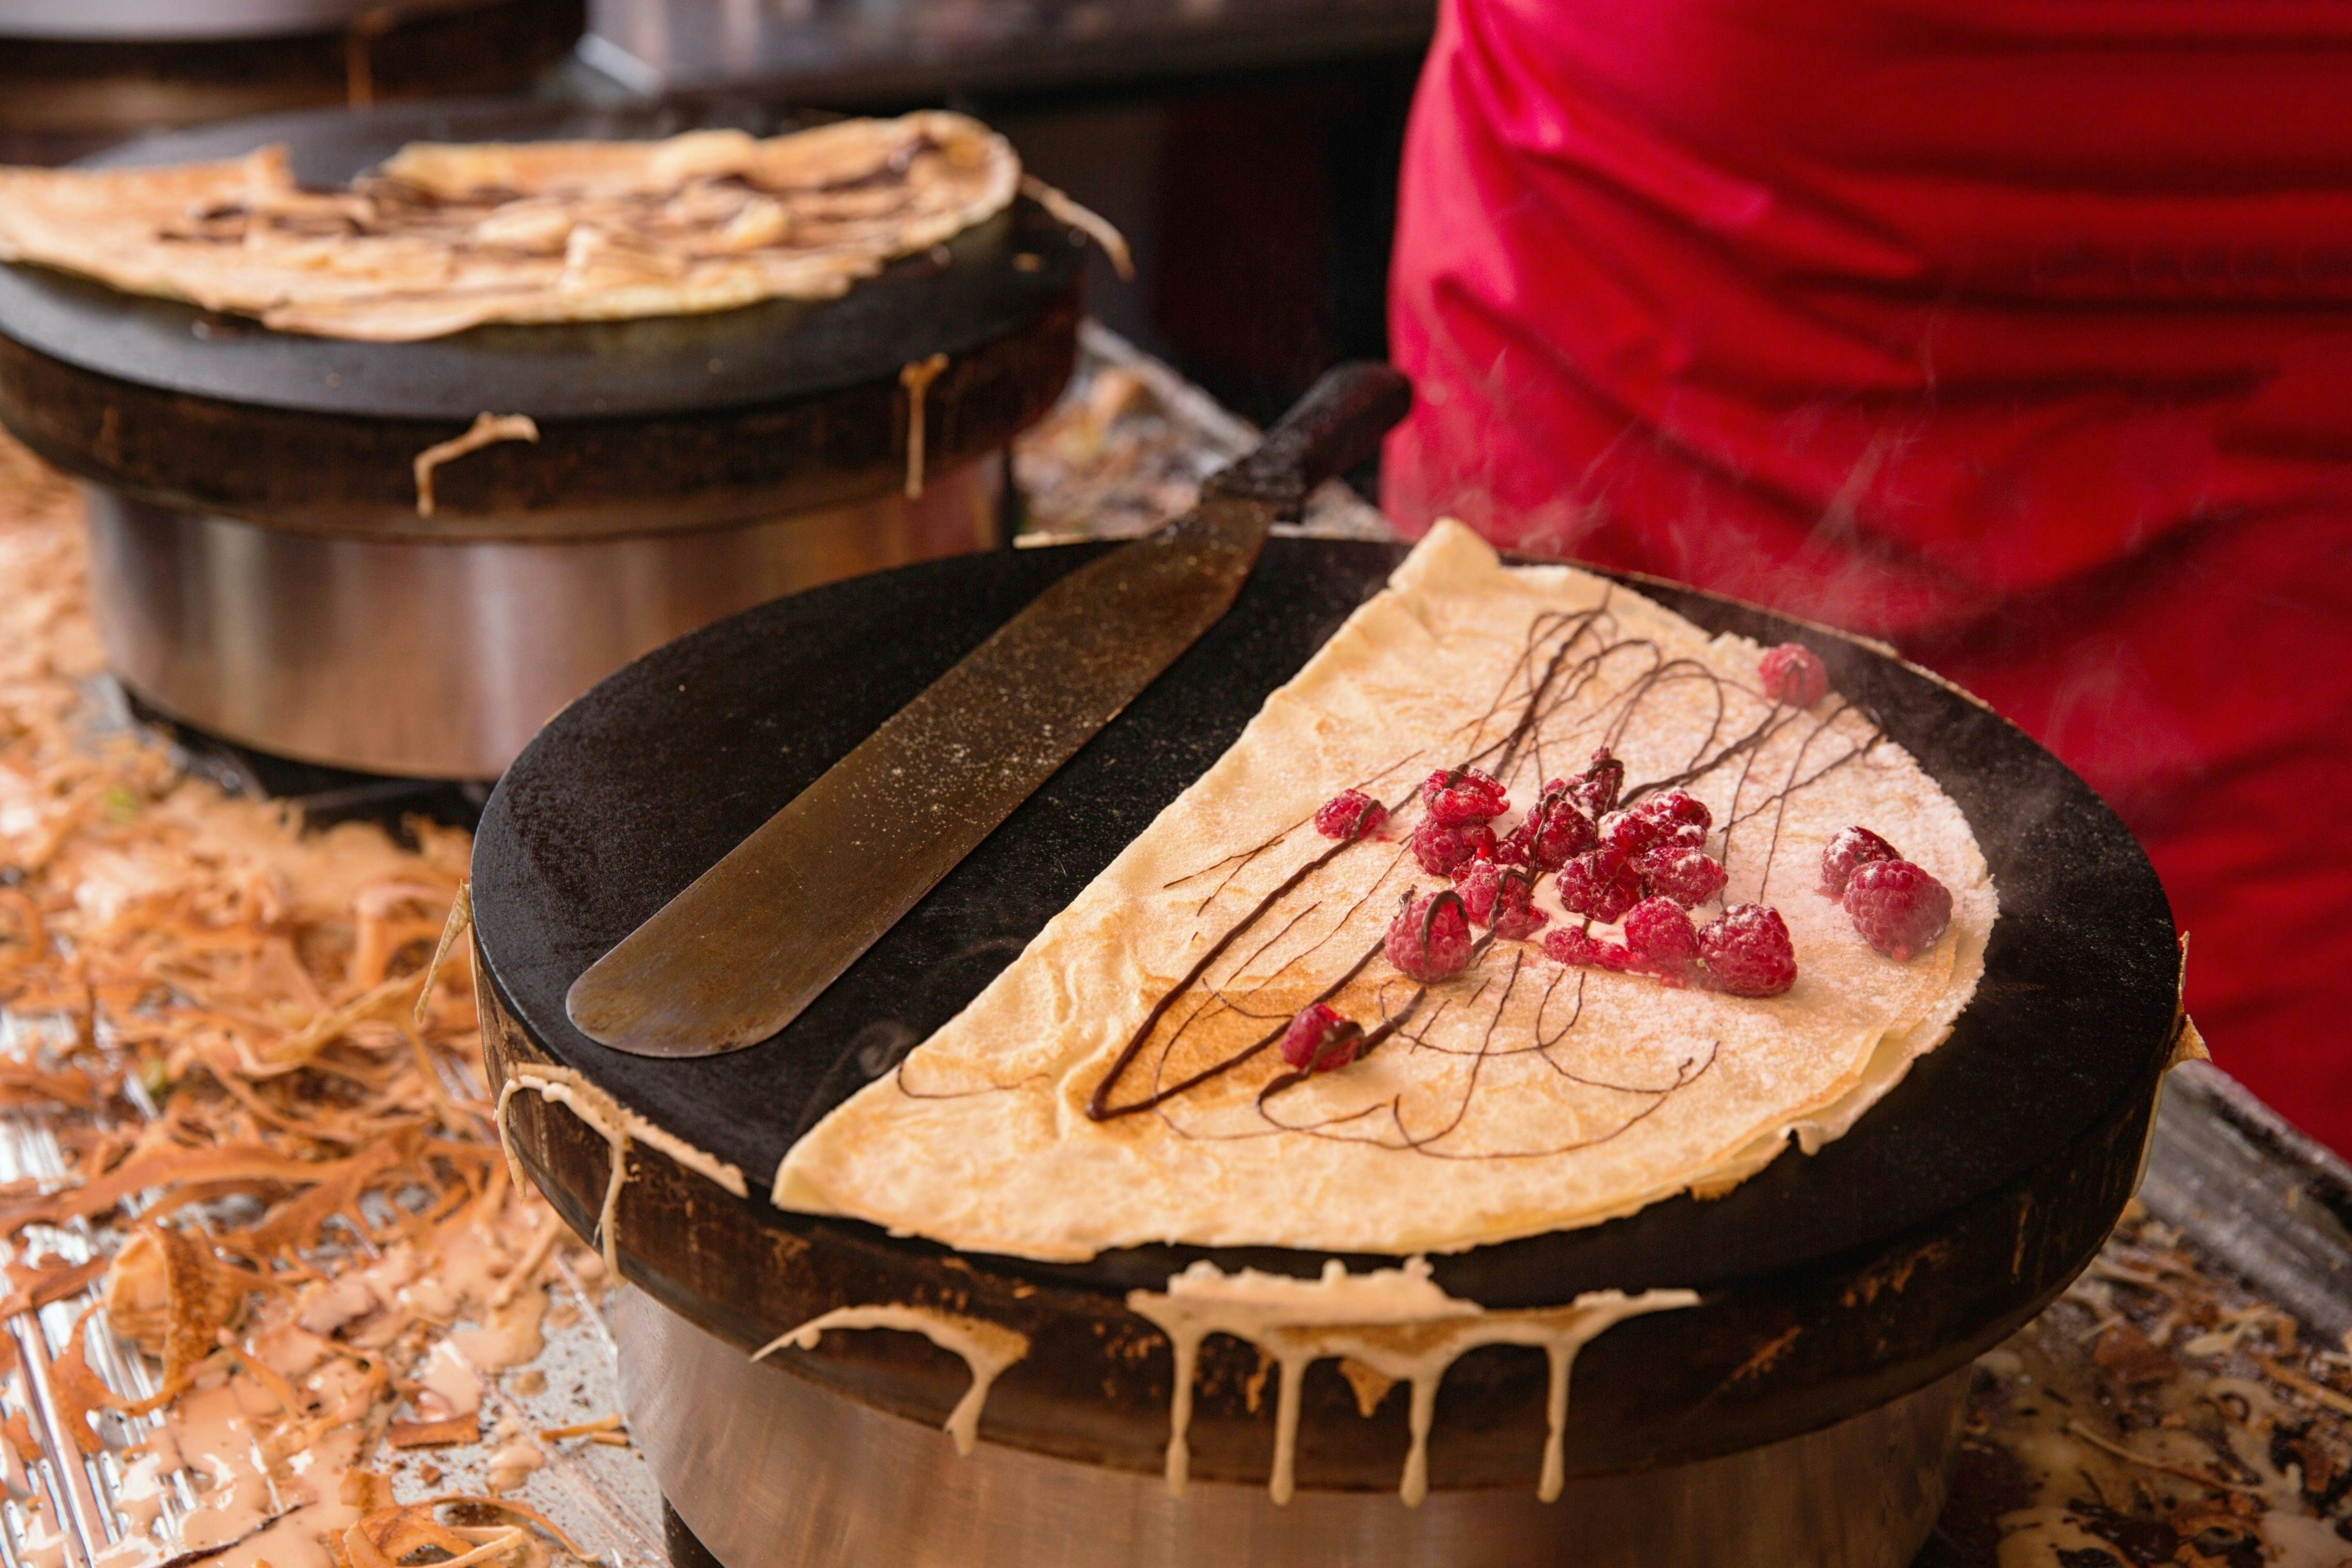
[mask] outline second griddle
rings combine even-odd
[[[733,310],[617,321],[487,326],[421,342],[379,343],[296,335],[37,266],[0,265],[0,417],[53,464],[147,500],[296,529],[416,537],[527,537],[646,532],[771,515],[877,494],[905,467],[903,367],[942,352],[952,361],[928,398],[927,456],[933,473],[1000,446],[1051,402],[1073,363],[1083,238],[1024,198],[1005,213],[825,302],[772,300]],[[410,141],[656,137],[705,127],[772,134],[800,123],[786,113],[738,107],[592,109],[499,101],[266,116],[143,139],[87,161],[101,168],[234,157],[271,142],[286,143],[299,180],[341,185]],[[541,442],[488,448],[446,470],[440,517],[416,518],[408,459],[487,412],[530,414],[541,424]]]

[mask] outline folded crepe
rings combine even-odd
[[[309,191],[296,185],[280,146],[238,159],[185,165],[96,170],[0,169],[0,260],[32,261],[85,275],[126,291],[182,299],[294,332],[375,340],[424,340],[489,322],[581,321],[719,311],[772,298],[834,298],[896,257],[932,246],[1005,209],[1020,185],[1020,162],[1006,141],[963,115],[930,110],[891,120],[854,120],[763,140],[735,131],[698,131],[658,141],[411,144],[345,191]]]
[[[1147,1241],[1388,1253],[1443,1251],[1613,1218],[1684,1190],[1725,1191],[1798,1141],[1810,1150],[1841,1134],[1948,1031],[1978,984],[1998,899],[1964,815],[1910,756],[1833,693],[1808,711],[1779,706],[1759,689],[1757,645],[1706,632],[1628,589],[1569,567],[1507,568],[1466,528],[1444,523],[1252,721],[1234,747],[1160,815],[964,1011],[793,1146],[774,1178],[778,1207],[856,1218],[962,1249],[1066,1260]],[[1402,894],[1441,888],[1403,842],[1423,809],[1413,788],[1435,768],[1502,763],[1517,821],[1549,777],[1576,773],[1604,742],[1624,763],[1631,786],[1684,778],[1715,819],[1707,847],[1729,870],[1723,901],[1773,905],[1790,928],[1799,975],[1786,994],[1760,999],[1551,960],[1536,941],[1492,940],[1465,972],[1422,989],[1378,951]],[[1928,950],[1900,963],[1870,947],[1839,904],[1816,891],[1824,844],[1856,823],[1874,829],[1951,890],[1952,921]],[[1379,1046],[1338,1071],[1293,1074],[1269,1040],[1297,1009],[1325,995],[1367,1030],[1396,1021]],[[1392,806],[1383,830],[1337,852],[1310,821],[1322,802],[1353,787]],[[1548,878],[1537,898],[1556,929],[1573,925]]]

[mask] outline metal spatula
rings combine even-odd
[[[1251,570],[1271,523],[1296,516],[1313,486],[1366,456],[1411,405],[1410,383],[1385,365],[1352,364],[1330,371],[1251,455],[1210,479],[1195,510],[1058,580],[578,977],[566,995],[569,1018],[587,1037],[617,1050],[654,1057],[699,1057],[748,1047],[781,1030],[1229,608]]]

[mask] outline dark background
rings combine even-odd
[[[1335,360],[1385,356],[1385,291],[1400,152],[1412,89],[1434,20],[1435,0],[593,0],[575,81],[604,76],[635,92],[744,93],[843,112],[887,113],[944,103],[1003,129],[1034,172],[1111,220],[1135,247],[1137,277],[1122,284],[1097,256],[1088,301],[1097,318],[1258,423],[1269,422]]]

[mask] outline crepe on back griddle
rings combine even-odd
[[[711,312],[776,298],[816,300],[836,297],[893,258],[934,246],[1005,209],[1020,183],[1019,160],[1004,139],[963,115],[930,110],[891,120],[852,120],[762,141],[736,131],[698,131],[657,141],[411,144],[344,192],[297,187],[281,147],[212,163],[88,171],[0,168],[0,259],[37,262],[91,277],[129,292],[178,298],[299,333],[377,340],[429,339],[489,322],[543,323]]]
[[[1108,1101],[1127,1105],[1233,1060],[1349,972],[1380,938],[1404,890],[1435,888],[1402,841],[1419,820],[1418,780],[1480,755],[1508,732],[1571,627],[1589,625],[1565,664],[1591,676],[1559,684],[1507,776],[1515,823],[1546,778],[1575,773],[1607,736],[1635,784],[1675,776],[1772,718],[1750,642],[1707,634],[1627,589],[1568,567],[1506,568],[1475,535],[1443,522],[1294,679],[1271,695],[1232,749],[1169,807],[965,1010],[790,1149],[773,1185],[779,1207],[850,1216],[964,1249],[1058,1260],[1150,1242],[1397,1253],[1445,1250],[1605,1220],[1685,1190],[1718,1191],[1758,1171],[1794,1138],[1811,1148],[1840,1134],[1948,1030],[1978,983],[1998,901],[1963,814],[1915,761],[1833,695],[1688,785],[1715,813],[1714,852],[1730,823],[1728,900],[1772,904],[1789,924],[1801,971],[1791,990],[1761,1001],[1551,962],[1535,944],[1497,940],[1465,975],[1432,987],[1401,1031],[1360,1061],[1267,1095],[1284,1063],[1270,1047],[1141,1113],[1097,1121],[1085,1109],[1124,1047],[1210,946],[1331,844],[1308,821],[1323,800],[1355,786],[1399,808],[1379,839],[1358,841],[1284,896],[1168,1008]],[[1874,953],[1816,884],[1825,841],[1855,822],[1874,827],[1954,894],[1951,927],[1927,952],[1902,964]],[[1415,987],[1378,955],[1332,1000],[1366,1028],[1402,1012]],[[1537,902],[1567,924],[1548,879]]]

